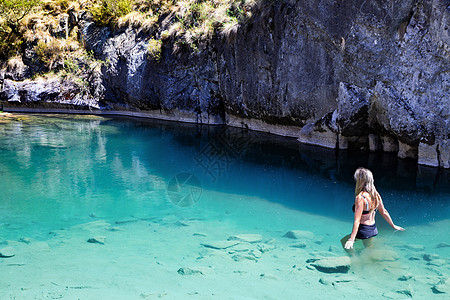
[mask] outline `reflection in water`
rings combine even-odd
[[[160,195],[172,178],[181,173],[193,174],[199,181],[202,188],[238,194],[257,196],[301,210],[342,219],[348,217],[353,197],[353,172],[358,167],[363,166],[373,170],[377,186],[391,212],[395,215],[406,215],[403,222],[427,222],[448,217],[449,183],[450,171],[417,166],[415,162],[397,159],[394,155],[382,153],[339,151],[301,145],[296,140],[234,128],[224,128],[220,126],[204,126],[149,120],[87,116],[65,116],[59,115],[43,116],[27,115],[1,124],[0,131],[2,138],[0,142],[0,187],[3,192],[1,205],[20,212],[29,207],[30,202],[35,204],[35,221],[46,215],[46,210],[57,209],[61,215],[86,216],[100,208],[112,214],[125,214],[145,205],[145,200],[157,201],[162,207],[170,201]],[[130,199],[125,209],[116,207],[114,202]]]

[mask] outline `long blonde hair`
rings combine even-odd
[[[359,168],[355,171],[354,178],[356,182],[355,189],[355,197],[359,195],[362,191],[369,193],[371,200],[369,205],[371,210],[378,208],[381,198],[379,194],[374,185],[373,173],[369,170],[364,168]]]

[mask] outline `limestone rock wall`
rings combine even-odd
[[[180,50],[172,37],[164,42],[160,61],[149,58],[147,50],[149,33],[157,36],[168,27],[167,20],[162,20],[158,32],[146,33],[131,28],[118,30],[96,27],[86,12],[78,14],[80,40],[100,59],[107,61],[94,85],[96,103],[82,102],[86,105],[103,109],[141,111],[186,121],[211,124],[222,123],[297,137],[301,142],[342,149],[351,148],[397,152],[399,157],[417,159],[420,164],[450,168],[449,134],[450,106],[449,94],[450,80],[450,0],[397,0],[299,1],[289,0],[279,1],[261,0],[254,8],[251,19],[240,25],[236,35],[224,36],[219,34],[201,44],[197,51]],[[17,100],[17,94],[10,88],[11,82],[4,79],[1,97],[5,101]]]

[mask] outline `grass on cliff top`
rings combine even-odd
[[[220,34],[230,42],[234,39],[241,24],[251,17],[253,8],[261,1],[253,0],[186,0],[182,1],[172,0],[91,0],[91,5],[89,9],[92,14],[94,20],[98,25],[119,28],[130,27],[148,33],[152,40],[164,41],[172,37],[175,41],[174,53],[178,51],[186,44],[196,51],[201,43],[208,40],[215,34]],[[153,42],[149,44],[149,54],[159,60],[159,43]]]
[[[94,21],[100,26],[106,26],[117,29],[130,28],[147,36],[149,58],[157,61],[161,60],[165,41],[171,40],[173,44],[172,52],[177,53],[187,49],[195,51],[205,46],[215,34],[225,38],[230,42],[236,37],[238,30],[252,15],[256,7],[261,4],[264,0],[103,0],[0,0],[0,59],[1,67],[13,73],[26,68],[23,58],[26,50],[28,58],[32,57],[32,76],[47,72],[57,72],[61,69],[73,74],[79,74],[83,64],[96,61],[92,55],[87,55],[84,47],[79,38],[77,24],[69,25],[68,30],[62,26],[71,12],[75,15],[82,10],[86,10],[91,13]],[[14,13],[18,14],[13,19]]]
[[[87,8],[89,4],[86,0],[40,0],[18,23],[13,35],[0,9],[0,47],[4,47],[0,55],[1,68],[12,74],[22,74],[19,80],[28,79],[35,80],[39,78],[47,79],[56,77],[66,81],[72,82],[78,86],[81,93],[87,93],[89,88],[89,76],[100,71],[100,69],[108,63],[95,58],[93,54],[87,51],[78,37],[78,24],[69,24],[68,29],[64,26],[70,12],[77,13],[81,10]],[[14,41],[11,43],[4,43],[5,40]],[[24,57],[27,52],[26,64]],[[4,48],[8,50],[3,53]]]
[[[63,38],[57,33],[65,30],[60,27],[60,20],[69,9],[79,9],[80,6],[78,1],[62,0],[0,0],[0,60],[5,68],[5,62],[23,55],[23,51],[32,47],[39,47],[38,59],[43,59],[42,62],[50,68],[54,60],[51,56],[65,52],[73,52],[78,50],[80,46],[76,36],[76,29],[69,32]]]

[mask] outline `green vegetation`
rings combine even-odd
[[[28,75],[33,77],[52,72],[62,76],[69,74],[78,75],[84,74],[86,70],[97,71],[107,63],[97,60],[87,52],[78,38],[78,26],[69,23],[69,32],[61,22],[67,13],[88,10],[92,15],[93,20],[99,26],[105,26],[113,29],[132,28],[146,38],[149,59],[160,61],[165,43],[170,43],[170,48],[176,54],[186,51],[198,51],[204,49],[213,36],[219,36],[231,41],[236,35],[241,25],[252,16],[253,9],[259,0],[93,0],[0,0],[0,67],[5,68],[12,72],[27,69],[22,57],[26,50],[35,52],[30,55],[33,73]]]
[[[236,34],[240,24],[251,17],[252,8],[256,5],[256,0],[187,0],[183,1],[171,0],[92,0],[93,5],[90,9],[94,20],[99,26],[124,27],[132,27],[157,36],[160,29],[160,39],[154,36],[151,38],[165,41],[171,36],[175,38],[175,52],[184,45],[188,45],[192,50],[198,50],[200,45],[216,34],[220,34],[230,41]],[[149,54],[155,53],[153,47],[157,45],[151,44]],[[163,22],[165,28],[158,28]]]
[[[0,15],[4,21],[4,25],[8,26],[11,31],[15,33],[19,33],[19,22],[37,6],[41,3],[40,0],[0,0]]]
[[[120,17],[124,16],[132,12],[132,6],[133,0],[98,0],[100,1],[95,1],[93,5],[90,9],[94,20],[98,25],[104,26],[115,25]]]
[[[79,73],[80,69],[79,65],[71,58],[65,58],[63,61],[64,66],[64,70],[68,73],[72,74],[76,74]]]
[[[0,0],[0,59],[4,59],[16,54],[17,54],[22,43],[22,35],[20,31],[20,22],[40,4],[40,0]]]
[[[192,0],[188,1],[178,1],[175,6],[174,10],[175,18],[168,30],[170,35],[178,37],[181,41],[181,44],[186,44],[195,50],[205,41],[215,34],[219,34],[230,40],[232,36],[236,33],[241,23],[251,17],[251,13],[252,7],[257,3],[254,1],[242,0],[238,1],[232,0],[225,0],[221,1],[213,0]]]
[[[147,48],[149,56],[157,61],[159,61],[161,57],[162,47],[162,40],[150,39]]]
[[[62,49],[61,44],[58,40],[54,39],[49,42],[50,43],[46,43],[43,41],[39,41],[35,48],[36,53],[42,63],[46,64],[45,65],[48,69],[52,69],[52,67],[56,60],[59,59],[62,54]]]

